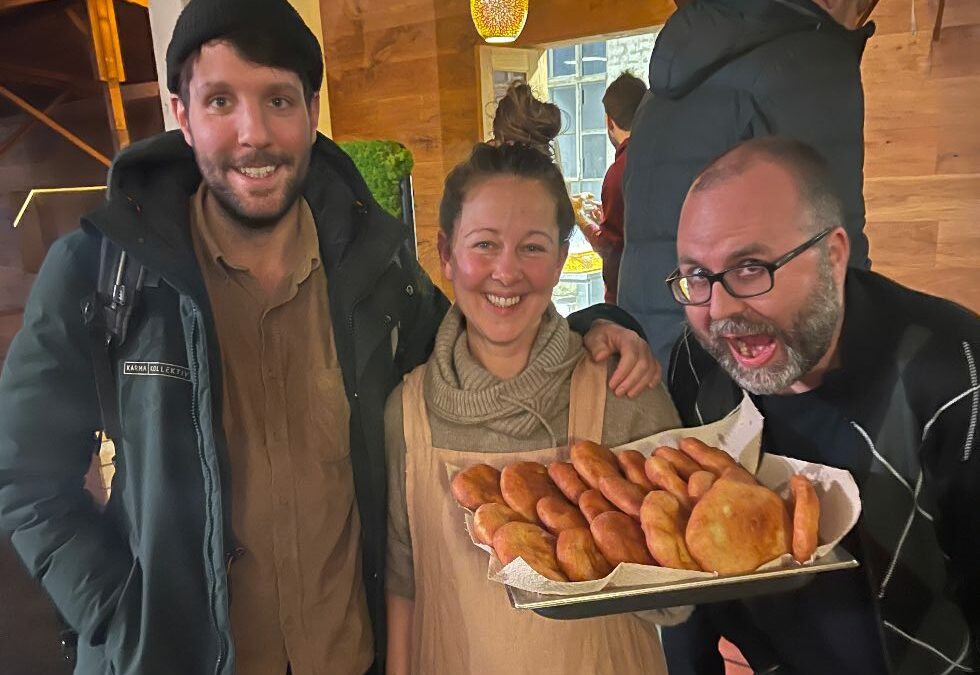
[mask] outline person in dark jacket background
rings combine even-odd
[[[418,266],[407,228],[379,207],[349,157],[316,130],[323,64],[320,44],[286,0],[191,0],[178,19],[167,54],[167,81],[180,130],[145,139],[121,152],[111,167],[106,205],[83,220],[82,229],[54,243],[34,286],[0,378],[0,526],[78,636],[76,673],[161,675],[338,674],[382,673],[385,647],[383,591],[386,529],[383,405],[402,375],[426,359],[448,303]],[[106,331],[98,324],[100,248],[109,240],[146,271],[127,337],[105,354]],[[642,338],[605,325],[585,339],[591,351],[628,351],[611,383],[630,390],[648,385],[656,367]],[[116,475],[103,513],[83,488],[97,433],[113,417]],[[106,360],[113,397],[100,400],[98,357]],[[113,303],[131,300],[132,287],[112,289]],[[618,310],[607,308],[590,316],[617,316]]]
[[[818,150],[830,163],[845,203],[845,227],[851,240],[851,265],[868,266],[863,193],[863,94],[860,71],[861,56],[873,24],[852,31],[859,15],[871,0],[693,0],[671,16],[660,33],[651,57],[649,74],[650,92],[637,112],[632,129],[630,159],[624,175],[625,211],[625,247],[620,271],[618,304],[639,319],[658,357],[666,362],[671,346],[681,331],[682,315],[660,281],[674,266],[676,232],[681,205],[694,178],[709,162],[745,139],[776,134],[804,141]]]
[[[741,144],[708,167],[696,180],[681,211],[678,238],[679,267],[667,284],[686,314],[688,327],[673,351],[667,383],[685,425],[707,424],[722,418],[740,404],[745,391],[764,416],[763,451],[850,470],[860,490],[862,514],[840,545],[860,562],[860,568],[819,574],[799,590],[698,606],[687,623],[662,630],[671,675],[724,675],[724,665],[716,647],[721,635],[738,645],[755,672],[809,675],[934,675],[975,670],[980,664],[980,511],[975,506],[980,483],[980,453],[976,446],[980,384],[976,365],[980,352],[980,317],[949,301],[912,291],[868,270],[847,268],[848,246],[842,207],[826,162],[812,149],[796,141],[766,137]]]
[[[593,249],[598,252],[603,262],[603,279],[605,287],[605,302],[613,304],[617,303],[617,287],[623,244],[624,203],[622,181],[627,161],[627,151],[634,114],[647,90],[643,81],[628,72],[623,72],[607,88],[602,99],[605,112],[608,136],[615,150],[615,160],[605,174],[601,194],[601,218],[596,227],[583,228],[583,232]]]

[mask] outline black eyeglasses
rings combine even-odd
[[[801,245],[795,248],[771,263],[755,261],[741,264],[716,273],[699,272],[689,275],[681,275],[677,269],[665,281],[677,302],[684,305],[702,305],[710,302],[715,282],[720,282],[731,296],[738,298],[749,298],[768,293],[774,286],[774,275],[777,270],[825,238],[834,228],[827,228]]]

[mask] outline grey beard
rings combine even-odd
[[[719,320],[711,323],[708,337],[695,332],[698,341],[740,387],[753,394],[764,395],[776,394],[784,391],[816,366],[830,348],[836,326],[843,310],[830,261],[825,254],[818,271],[818,283],[806,300],[789,330],[783,330],[767,321],[740,316]],[[758,368],[743,368],[733,356],[723,335],[758,334],[771,336],[783,344],[786,356],[782,363],[774,363]]]

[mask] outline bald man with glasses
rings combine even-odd
[[[914,292],[870,271],[846,268],[850,246],[832,176],[817,152],[800,142],[771,137],[745,142],[713,162],[693,183],[681,212],[677,243],[679,268],[665,280],[674,299],[685,309],[687,328],[673,349],[667,382],[686,425],[706,424],[727,415],[747,392],[764,415],[763,450],[848,469],[861,488],[862,516],[842,545],[862,563],[858,569],[822,574],[800,590],[698,607],[687,624],[663,631],[671,675],[725,673],[716,645],[722,635],[738,645],[756,672],[875,675],[881,673],[925,675],[976,670],[980,665],[977,641],[980,600],[980,510],[974,505],[980,486],[978,435],[980,322],[976,313],[945,300]]]

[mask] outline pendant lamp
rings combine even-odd
[[[473,21],[478,33],[487,43],[494,44],[509,43],[515,41],[524,28],[528,13],[528,0],[470,0],[471,14]]]

